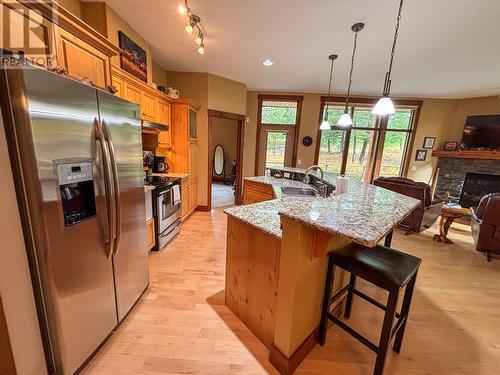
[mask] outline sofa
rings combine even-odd
[[[481,199],[477,207],[471,207],[472,214],[471,225],[471,231],[477,251],[484,252],[488,261],[490,260],[490,253],[500,253],[500,193],[493,193],[485,196]]]
[[[429,185],[425,183],[416,181],[402,177],[380,177],[373,181],[374,185],[420,200],[421,204],[399,224],[407,229],[406,235],[413,232],[418,233],[429,228],[436,222],[441,213],[441,209],[444,204],[444,200],[438,199],[432,200],[431,195],[431,190]]]

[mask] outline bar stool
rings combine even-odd
[[[328,254],[328,260],[326,280],[318,341],[322,347],[325,343],[329,320],[350,334],[377,354],[373,375],[382,375],[387,353],[391,340],[395,334],[393,350],[399,354],[406,325],[417,274],[421,259],[405,253],[392,249],[387,246],[379,245],[371,248],[357,244],[353,244]],[[385,311],[381,334],[378,346],[369,340],[330,313],[330,306],[347,292],[344,316],[348,320],[351,315],[353,298],[354,294],[362,298]],[[357,276],[389,292],[387,305],[384,305],[355,288]],[[350,273],[350,283],[332,296],[332,292],[335,267],[339,267]],[[400,314],[396,312],[400,288],[406,286]],[[393,327],[394,317],[397,321]],[[390,239],[386,243],[390,243]]]

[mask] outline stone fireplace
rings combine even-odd
[[[463,187],[467,190],[462,198],[461,202],[464,206],[477,205],[479,199],[488,192],[500,192],[500,160],[467,158],[454,156],[448,157],[439,155],[438,163],[439,173],[436,186],[436,196],[441,197],[445,196],[447,192],[452,196],[460,197],[462,192]],[[469,172],[468,183],[464,186],[465,179]]]

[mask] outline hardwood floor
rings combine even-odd
[[[183,225],[180,235],[162,253],[150,255],[151,283],[143,298],[118,330],[103,347],[82,373],[88,375],[230,374],[278,374],[268,362],[268,350],[224,305],[224,282],[226,217],[219,209],[211,213],[195,212]],[[474,251],[468,226],[454,225],[450,230],[450,237],[457,242],[453,245],[433,243],[431,239],[438,229],[434,228],[418,235],[404,236],[401,231],[395,234],[393,242],[394,247],[421,257],[423,261],[419,275],[401,354],[389,354],[385,374],[498,374],[500,366],[500,259],[487,263],[482,255]],[[316,346],[297,370],[295,374],[372,374],[375,357],[373,353],[337,327],[332,327],[328,333],[327,344],[323,347]],[[356,297],[350,324],[373,340],[377,341],[383,312]],[[384,294],[365,284],[360,284],[361,289],[383,301]]]

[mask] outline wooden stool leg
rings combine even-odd
[[[351,273],[350,278],[349,284],[350,288],[349,288],[346,300],[346,304],[344,314],[345,319],[349,319],[351,315],[352,309],[353,295],[354,295],[353,291],[356,285],[356,277],[355,275]]]
[[[386,235],[384,243],[384,246],[389,247],[391,247],[392,240],[393,234],[393,229]]]
[[[391,334],[393,326],[394,317],[396,310],[398,299],[399,289],[394,290],[389,292],[388,301],[384,317],[384,321],[378,347],[377,357],[373,374],[376,375],[382,375],[387,354],[388,347],[390,343],[391,338]]]
[[[330,255],[328,255],[327,271],[326,276],[323,302],[322,308],[322,312],[319,331],[318,340],[319,343],[322,347],[326,341],[326,337],[328,326],[328,319],[327,314],[329,313],[331,293],[332,293],[334,275],[335,267],[333,263],[333,257]]]
[[[398,353],[400,352],[402,342],[404,335],[405,329],[408,319],[409,311],[413,293],[417,275],[417,272],[409,282],[406,287],[401,311],[401,315],[400,319],[405,319],[401,326],[396,334],[394,343],[393,350]]]

